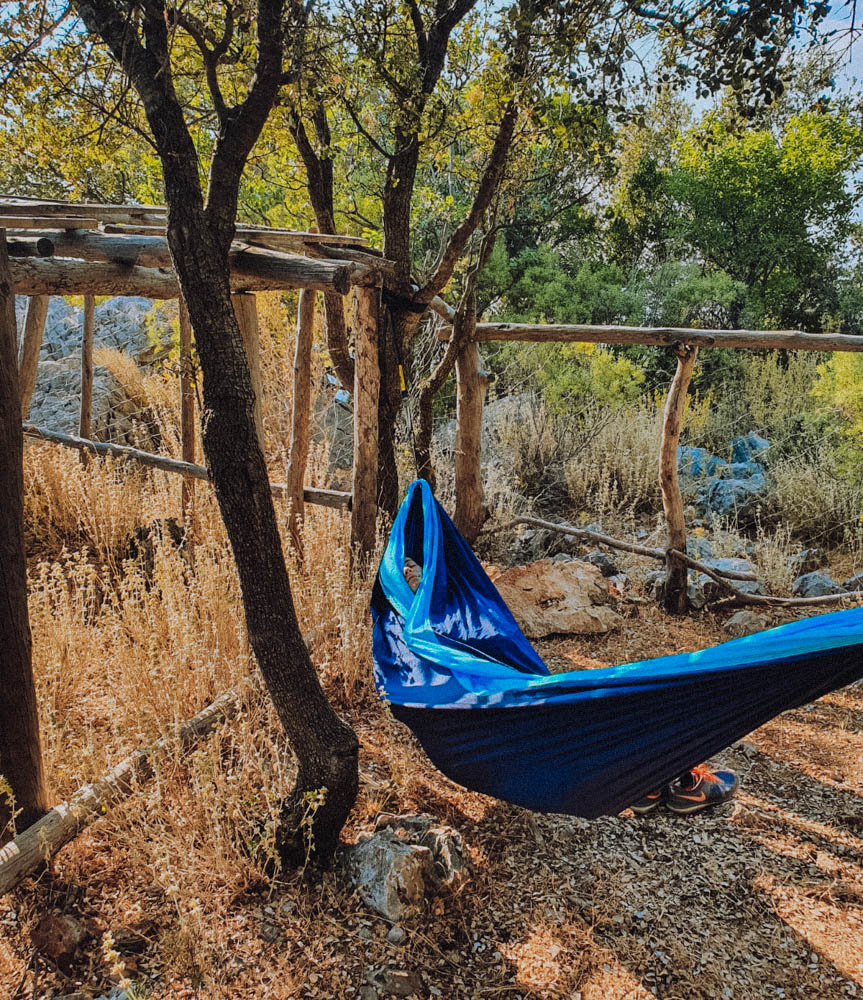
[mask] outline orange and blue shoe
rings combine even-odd
[[[687,771],[667,787],[664,803],[669,810],[679,814],[691,814],[727,801],[734,795],[737,787],[737,779],[734,773],[729,771],[711,772],[705,763]]]
[[[667,789],[668,785],[662,788],[645,796],[638,800],[629,807],[632,811],[638,815],[643,815],[651,813],[661,804],[665,801]]]

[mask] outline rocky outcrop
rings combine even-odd
[[[526,636],[530,638],[539,638],[552,634],[589,634],[604,633],[621,625],[622,619],[609,605],[611,600],[607,583],[598,567],[576,560],[561,562],[546,559],[508,570],[495,580],[495,585]]]

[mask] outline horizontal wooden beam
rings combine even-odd
[[[22,295],[67,295],[84,294],[144,297],[158,299],[173,299],[179,296],[179,287],[174,271],[168,267],[132,265],[133,253],[127,248],[127,258],[119,261],[105,259],[108,250],[97,246],[97,241],[109,239],[94,233],[82,233],[64,242],[77,242],[80,252],[97,259],[91,261],[59,257],[45,258],[13,257],[10,266],[15,293]],[[303,287],[345,295],[352,285],[376,285],[381,280],[374,268],[351,262],[326,261],[270,251],[250,250],[231,254],[231,287],[234,292],[274,291]],[[141,250],[140,259],[154,261],[163,259],[161,251],[151,248]]]
[[[715,330],[687,328],[583,325],[493,323],[477,323],[475,340],[480,341],[579,342],[606,344],[665,346],[681,343],[707,348],[808,350],[813,351],[863,351],[863,336],[834,334],[814,334],[795,331]],[[438,334],[440,340],[449,340],[451,330],[445,327]]]
[[[332,234],[322,234],[288,230],[238,225],[235,230],[235,239],[246,242],[275,245],[301,250],[308,245],[356,246],[363,247],[369,242],[363,237]],[[165,225],[122,225],[107,223],[103,227],[106,234],[121,236],[165,236]]]
[[[130,460],[163,471],[182,475],[186,477],[208,481],[210,477],[206,468],[193,463],[185,462],[131,447],[105,442],[97,442],[30,424],[23,424],[23,431],[25,435],[78,450]],[[347,492],[310,488],[304,488],[304,502],[332,508],[351,510],[352,494]],[[274,496],[287,497],[287,485],[279,483],[269,483]]]
[[[99,223],[97,219],[90,217],[81,217],[77,216],[71,217],[21,217],[0,214],[0,228],[11,228],[32,230],[61,229],[96,229]]]
[[[48,236],[29,236],[25,239],[7,238],[7,251],[10,257],[49,257],[54,255],[55,249],[54,241]]]

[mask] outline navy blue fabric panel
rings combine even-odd
[[[728,677],[716,675],[683,698],[678,688],[657,688],[647,694],[618,689],[598,699],[476,710],[411,708],[392,705],[393,714],[412,729],[432,762],[446,775],[465,787],[542,812],[560,812],[589,818],[616,813],[779,714],[857,679],[863,672],[863,647],[852,647],[838,656],[828,653],[791,662],[760,665],[735,678],[731,688]]]
[[[380,695],[391,703],[395,715],[413,728],[431,760],[448,776],[468,787],[538,810],[592,816],[615,812],[780,713],[863,676],[863,608],[818,616],[704,650],[589,671],[574,671],[552,676],[522,633],[471,550],[422,480],[412,484],[393,526],[372,595],[374,670]],[[415,595],[402,576],[405,556],[423,565],[423,578]]]

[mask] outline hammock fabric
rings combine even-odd
[[[446,775],[465,787],[542,812],[560,812],[591,818],[617,812],[785,710],[802,705],[863,676],[863,607],[818,616],[698,651],[600,669],[551,675],[520,629],[471,550],[423,480],[412,484],[397,516],[380,567],[372,598],[374,667],[377,688],[396,716],[413,730],[431,761]],[[423,567],[422,582],[414,595],[403,576],[404,558],[411,558]]]

